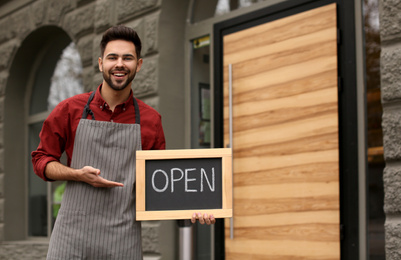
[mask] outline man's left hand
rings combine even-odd
[[[195,213],[192,215],[191,222],[195,224],[198,219],[200,224],[206,224],[204,223],[208,224],[206,225],[215,224],[216,220],[212,214],[209,215],[205,213],[206,214],[203,214],[199,212],[200,213]]]

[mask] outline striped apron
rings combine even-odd
[[[109,180],[123,183],[125,187],[103,188],[96,188],[84,182],[68,181],[60,210],[57,217],[50,241],[47,259],[51,260],[70,259],[89,259],[98,260],[109,259],[120,260],[131,259],[135,260],[142,259],[141,236],[141,223],[136,221],[135,200],[136,151],[141,149],[140,121],[138,105],[134,97],[135,115],[135,124],[125,124],[100,121],[96,121],[92,112],[89,107],[95,92],[93,92],[88,101],[76,132],[71,167],[77,169],[88,165],[100,169],[100,175]],[[87,119],[88,114],[92,115],[92,120]]]

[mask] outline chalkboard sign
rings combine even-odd
[[[211,214],[216,218],[232,217],[232,158],[231,149],[199,149],[177,150],[137,151],[136,156],[136,201],[136,220],[185,219],[190,219],[194,212],[199,212]]]

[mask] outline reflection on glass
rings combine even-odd
[[[239,8],[246,7],[250,6],[255,1],[249,0],[238,0],[238,4]]]
[[[369,220],[368,225],[368,236],[369,260],[385,260],[385,234],[384,230],[385,216],[383,209],[384,194],[383,181],[383,173],[385,165],[383,154],[383,136],[381,124],[382,114],[381,98],[380,79],[380,55],[381,49],[379,17],[379,0],[364,0],[363,10],[364,14],[365,49],[366,71],[367,114],[368,146],[368,202],[369,200],[368,211]]]
[[[220,15],[222,15],[230,12],[230,0],[218,0],[215,12],[215,16]]]
[[[56,68],[52,77],[51,80],[50,92],[48,98],[48,105],[47,110],[51,111],[60,102],[65,99],[81,93],[83,92],[82,74],[82,70],[81,59],[79,53],[76,48],[74,43],[72,43],[65,48],[56,66]]]
[[[213,17],[225,14],[237,9],[242,8],[248,7],[255,3],[266,1],[264,0],[195,0],[193,5],[191,21],[192,23],[196,23]]]

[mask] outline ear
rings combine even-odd
[[[137,67],[136,72],[139,72],[141,68],[143,62],[142,58],[140,58],[137,63]]]
[[[99,71],[102,72],[103,72],[103,70],[102,66],[103,62],[101,57],[99,57],[98,60]]]

